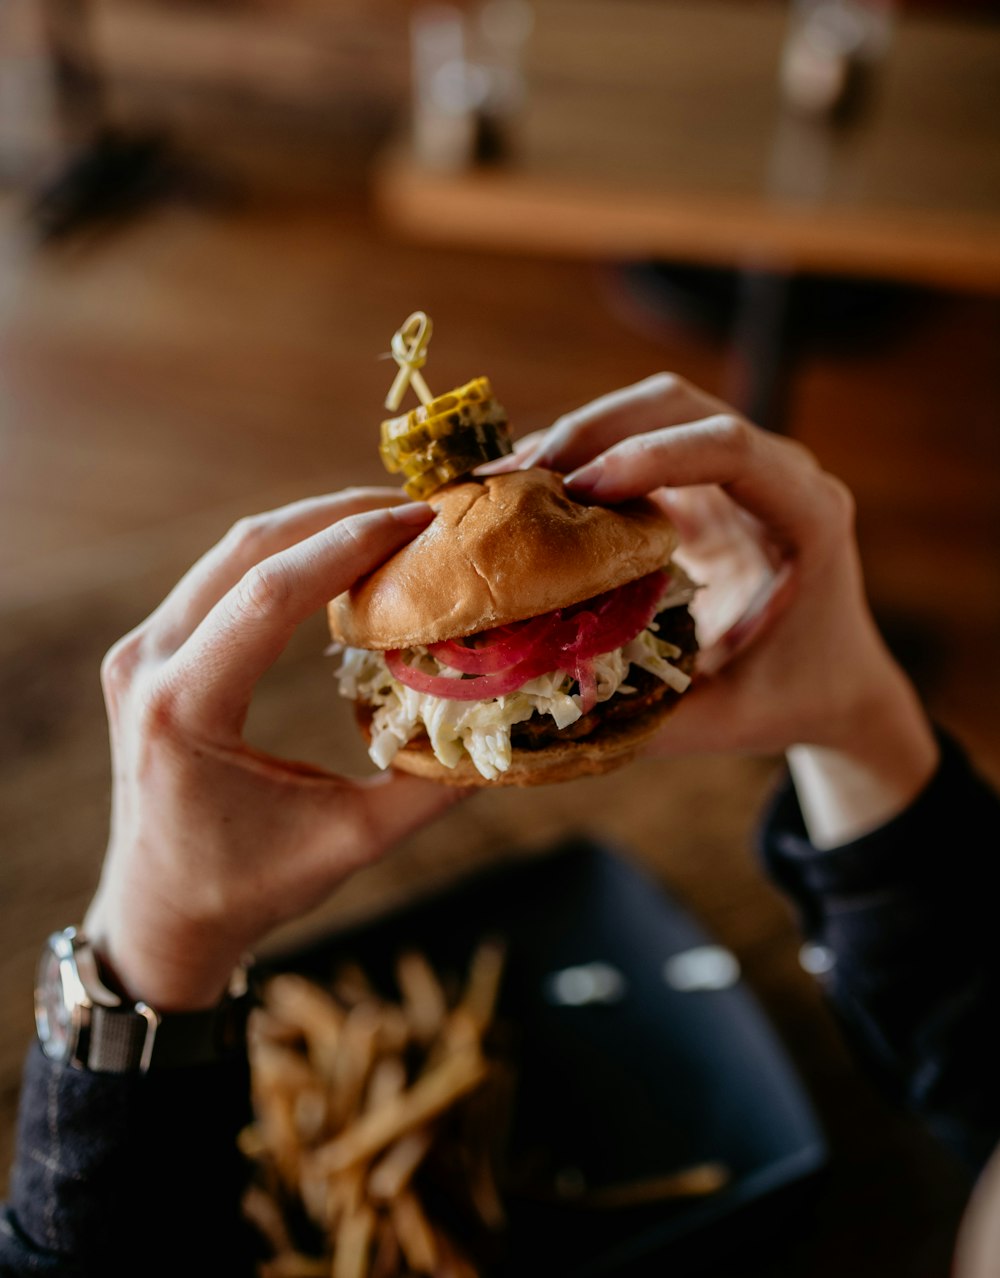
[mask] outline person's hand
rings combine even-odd
[[[449,788],[396,774],[353,780],[257,752],[241,734],[255,684],[281,653],[298,625],[419,532],[434,516],[426,504],[402,504],[398,490],[359,489],[299,503],[240,522],[193,567],[152,615],[110,650],[102,670],[112,746],[113,804],[111,837],[98,890],[83,928],[126,992],[163,1011],[209,1007],[219,998],[237,961],[269,931],[320,903],[344,878],[456,800]]]
[[[649,493],[666,507],[681,533],[682,548],[677,557],[704,586],[692,607],[704,646],[693,685],[666,722],[652,749],[663,755],[704,751],[788,752],[797,778],[819,759],[840,768],[849,791],[879,772],[879,802],[852,803],[853,820],[816,834],[825,840],[870,823],[915,794],[937,763],[936,742],[910,683],[886,648],[867,605],[854,530],[854,501],[844,484],[824,471],[803,445],[755,427],[723,403],[674,376],[662,374],[589,404],[519,445],[515,465],[543,465],[565,473],[567,486],[578,498],[613,503]]]

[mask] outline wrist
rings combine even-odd
[[[202,967],[182,968],[175,966],[168,968],[143,956],[123,953],[108,943],[107,938],[99,938],[93,942],[102,970],[116,991],[129,1002],[142,1001],[162,1013],[195,1012],[209,1009],[220,1003],[226,994],[236,962],[220,967],[213,966],[210,971]]]
[[[787,749],[786,756],[810,840],[818,849],[842,845],[868,833],[896,817],[909,806],[933,776],[941,755],[932,725],[913,688],[901,670],[891,664],[881,682],[857,702],[853,714],[820,741],[797,744]]]
[[[201,1011],[217,1006],[227,993],[234,970],[239,966],[242,956],[221,948],[191,943],[183,946],[159,942],[147,933],[141,940],[129,932],[115,928],[105,920],[96,904],[87,915],[84,928],[104,973],[116,991],[130,1002],[143,1002],[162,1013]]]
[[[81,929],[71,926],[51,934],[43,945],[36,976],[34,1003],[37,1036],[44,1055],[60,1065],[99,1074],[145,1074],[169,1068],[215,1064],[245,1050],[246,1019],[250,1006],[248,973],[244,966],[233,972],[226,997],[206,1008],[161,1011],[142,999],[131,999],[111,976],[92,942]]]

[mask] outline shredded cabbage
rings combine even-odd
[[[569,694],[575,680],[560,670],[532,679],[515,692],[486,701],[459,701],[418,692],[399,683],[390,673],[381,652],[333,644],[328,652],[342,654],[336,673],[340,694],[352,700],[362,700],[373,708],[369,756],[380,769],[388,768],[396,754],[423,726],[439,763],[453,769],[466,752],[484,779],[493,780],[510,767],[512,753],[510,728],[537,713],[551,715],[560,730],[581,718],[580,696]],[[622,648],[593,658],[598,702],[609,700],[615,693],[635,691],[624,682],[631,663],[649,672],[680,693],[691,683],[689,677],[671,663],[682,651],[656,636],[654,623]],[[689,601],[697,587],[672,563],[670,581],[657,611]],[[421,647],[407,655],[431,673],[461,678],[460,674],[442,665]]]

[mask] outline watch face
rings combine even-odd
[[[62,978],[62,959],[51,948],[47,948],[40,962],[35,993],[35,1015],[38,1037],[45,1054],[53,1059],[62,1061],[68,1058],[74,1036],[72,1011],[67,1005]]]

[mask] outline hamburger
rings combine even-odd
[[[608,508],[575,501],[554,471],[530,469],[454,480],[428,496],[438,515],[416,538],[327,607],[340,693],[351,700],[374,763],[456,786],[535,785],[602,773],[625,764],[656,731],[689,685],[698,644],[689,605],[697,587],[672,558],[679,538],[664,511],[648,498]]]

